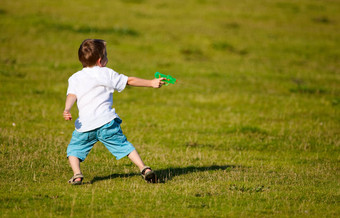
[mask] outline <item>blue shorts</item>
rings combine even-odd
[[[67,149],[67,157],[72,156],[78,157],[83,162],[93,147],[95,143],[99,141],[103,143],[106,147],[116,158],[118,160],[126,156],[131,153],[135,149],[133,145],[129,142],[123,133],[121,129],[120,125],[122,121],[117,118],[99,128],[86,132],[79,132],[76,130],[73,132],[71,141]]]

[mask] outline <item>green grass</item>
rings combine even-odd
[[[0,154],[0,217],[113,217],[249,217],[338,217],[340,213],[339,157],[340,131],[340,2],[335,0],[288,0],[234,1],[210,0],[166,1],[146,0],[90,1],[3,1],[0,5]],[[79,45],[85,38],[100,38],[108,41],[108,66],[123,74],[151,79],[156,71],[172,75],[179,83],[160,89],[130,88],[114,95],[114,107],[123,120],[123,131],[135,146],[146,163],[154,168],[159,176],[159,184],[147,184],[141,178],[136,167],[126,158],[118,161],[98,142],[81,167],[85,177],[85,185],[74,187],[65,183],[72,175],[65,154],[74,127],[72,122],[65,122],[62,117],[68,78],[82,67],[76,55]],[[76,116],[76,106],[72,112]]]

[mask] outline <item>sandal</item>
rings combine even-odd
[[[156,183],[157,179],[157,177],[154,171],[152,171],[152,169],[148,166],[146,166],[142,169],[141,174],[142,176],[144,180],[145,180],[149,183]],[[145,172],[148,169],[151,171]]]
[[[67,182],[70,184],[74,185],[78,185],[82,184],[83,178],[84,178],[82,174],[80,173],[75,175]],[[80,181],[76,181],[76,179],[77,179],[80,178]]]

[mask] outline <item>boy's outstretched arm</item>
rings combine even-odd
[[[147,80],[135,77],[128,77],[127,85],[139,87],[147,87],[160,88],[165,83],[161,81],[165,79],[163,78],[158,78],[150,80]]]
[[[76,101],[77,99],[76,95],[72,94],[68,94],[66,100],[65,107],[65,111],[64,109],[63,115],[65,120],[72,120],[72,117],[70,111],[73,105]]]

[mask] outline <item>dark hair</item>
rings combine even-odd
[[[79,61],[82,63],[83,67],[90,67],[95,66],[100,57],[102,60],[106,55],[106,43],[104,40],[96,39],[87,39],[82,42],[78,51],[78,53]]]

